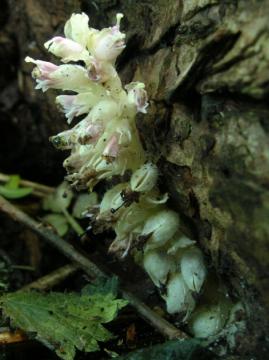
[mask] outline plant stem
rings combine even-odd
[[[66,209],[62,209],[62,211],[68,222],[75,232],[80,236],[86,232],[84,230],[80,225],[69,213]]]
[[[0,211],[1,211],[7,214],[16,221],[20,222],[31,229],[49,243],[55,247],[69,259],[74,262],[92,278],[109,277],[101,270],[91,261],[85,256],[75,249],[73,246],[62,239],[56,234],[41,223],[36,221],[26,214],[14,206],[8,201],[1,196],[0,197]],[[156,313],[140,300],[133,294],[124,289],[121,289],[121,294],[137,311],[140,315],[156,329],[166,337],[170,339],[179,339],[186,338],[187,335]]]

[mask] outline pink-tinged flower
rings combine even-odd
[[[72,14],[71,18],[66,22],[64,29],[65,36],[70,39],[78,43],[84,47],[85,48],[89,38],[90,34],[96,31],[95,29],[89,29],[88,23],[89,21],[89,17],[84,13],[80,14]]]
[[[67,123],[70,124],[75,116],[77,116],[81,114],[80,111],[80,106],[78,106],[75,102],[77,95],[61,95],[56,97],[56,103],[59,104],[60,104],[67,119]]]
[[[76,92],[87,92],[91,91],[96,88],[97,84],[93,84],[89,78],[86,70],[84,67],[77,65],[64,65],[56,66],[56,65],[27,57],[25,60],[27,62],[32,62],[38,66],[33,70],[33,76],[36,80],[37,84],[35,89],[40,89],[44,92],[50,88],[57,89],[68,90]]]
[[[56,97],[56,103],[60,105],[61,106],[69,124],[71,123],[74,117],[79,116],[85,113],[88,113],[93,106],[99,101],[100,95],[104,95],[105,96],[104,92],[98,93],[97,88],[95,93],[91,92],[79,93],[81,94],[75,95],[61,95]]]
[[[120,32],[120,21],[123,16],[122,14],[117,14],[117,21],[116,25],[110,28],[106,28],[100,31],[95,32],[91,35],[87,46],[92,55],[99,60],[105,61],[114,62],[118,56],[126,46],[124,42],[125,38],[125,34]]]
[[[130,103],[135,105],[138,112],[144,113],[148,112],[146,110],[149,104],[147,94],[145,90],[145,86],[143,83],[137,82],[133,82],[125,86],[125,88],[127,91],[128,95],[128,99]]]
[[[44,44],[45,48],[50,52],[56,56],[61,58],[62,62],[66,63],[70,61],[77,61],[82,60],[86,62],[89,61],[89,54],[87,50],[80,44],[70,39],[58,36],[57,36],[48,41]]]
[[[113,134],[108,141],[108,142],[103,152],[103,156],[110,158],[116,158],[118,154],[119,150],[119,140],[117,135],[115,134]]]
[[[91,56],[91,59],[87,69],[89,78],[93,81],[96,82],[101,82],[102,75],[101,74],[101,64],[98,60]]]
[[[90,124],[86,126],[85,130],[80,131],[80,136],[78,140],[81,145],[91,144],[95,144],[101,136],[103,134],[104,128],[103,124],[101,123],[90,123]]]
[[[111,63],[107,62],[101,61],[92,56],[91,55],[89,63],[88,61],[88,67],[87,69],[89,78],[94,82],[103,83],[109,80],[109,79],[117,76],[117,73],[114,67]]]
[[[41,88],[44,92],[45,91],[53,84],[53,73],[58,70],[59,66],[56,65],[52,63],[40,60],[35,60],[30,57],[27,56],[25,59],[26,62],[31,62],[35,64],[36,66],[33,71],[32,74],[33,78],[35,78],[37,82],[37,84],[36,88],[39,89]]]

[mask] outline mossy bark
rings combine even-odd
[[[29,66],[22,61],[26,55],[48,60],[43,44],[47,39],[63,32],[63,24],[72,12],[83,11],[89,14],[92,26],[101,27],[113,22],[116,11],[124,13],[123,29],[127,34],[127,48],[119,60],[118,66],[124,81],[137,80],[145,82],[151,102],[148,115],[138,120],[142,140],[150,153],[156,158],[164,174],[162,186],[170,190],[173,204],[191,228],[212,265],[230,290],[232,295],[246,303],[250,307],[249,334],[238,342],[238,351],[240,359],[245,354],[257,354],[266,348],[267,316],[269,305],[269,284],[268,280],[269,258],[269,163],[269,0],[263,0],[175,0],[119,1],[61,0],[55,1],[11,0],[0,3],[7,16],[1,18],[0,47],[1,63],[7,70],[0,81],[1,119],[1,134],[9,136],[2,153],[5,168],[24,173],[32,169],[32,177],[40,179],[60,179],[61,157],[48,145],[47,137],[66,127],[63,117],[55,108],[53,92],[42,94],[34,90]]]

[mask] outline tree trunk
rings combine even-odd
[[[147,149],[156,159],[163,172],[163,188],[168,188],[172,196],[171,203],[182,215],[186,227],[192,231],[208,258],[208,262],[227,286],[233,297],[242,300],[250,309],[248,337],[238,340],[238,353],[240,358],[246,354],[258,355],[266,347],[267,315],[269,304],[269,220],[269,104],[269,0],[148,0],[142,1],[120,0],[102,0],[96,1],[80,0],[11,0],[1,2],[0,35],[0,61],[4,72],[0,81],[0,130],[2,135],[0,159],[2,170],[19,172],[26,177],[49,183],[60,181],[64,174],[61,163],[62,155],[49,146],[48,137],[66,127],[64,118],[56,108],[52,91],[43,94],[35,90],[30,74],[31,69],[23,60],[26,55],[41,59],[49,59],[42,44],[52,36],[62,34],[64,23],[72,12],[84,11],[90,16],[91,26],[100,28],[112,23],[116,12],[124,12],[123,29],[127,35],[127,46],[118,63],[123,81],[139,80],[145,83],[151,103],[149,114],[138,122],[142,139]]]

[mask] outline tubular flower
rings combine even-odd
[[[87,46],[91,54],[97,59],[103,61],[114,62],[118,56],[122,51],[126,47],[124,42],[125,38],[125,34],[120,32],[120,22],[123,16],[122,14],[117,14],[117,22],[115,26],[101,30],[102,31],[93,32],[89,39]]]
[[[145,86],[143,83],[137,82],[133,82],[125,86],[126,91],[127,89],[128,95],[128,100],[130,103],[135,105],[138,112],[144,113],[148,112],[146,110],[149,104],[148,103],[147,94],[145,90]]]
[[[81,93],[77,95],[61,95],[56,97],[56,103],[59,104],[66,116],[68,124],[72,123],[73,118],[89,112],[90,110],[102,96],[104,97],[105,95],[101,93],[98,95],[98,89],[94,92],[89,92]]]
[[[71,18],[66,22],[64,29],[65,36],[70,39],[78,43],[84,47],[86,47],[89,37],[92,33],[93,32],[98,31],[94,29],[89,29],[88,22],[89,24],[89,17],[84,13],[81,14],[72,14]]]
[[[58,95],[56,99],[70,124],[75,117],[86,115],[74,127],[51,138],[52,143],[59,149],[70,149],[70,154],[63,164],[68,174],[66,178],[74,187],[91,191],[99,181],[113,179],[115,186],[106,191],[99,206],[95,205],[94,210],[88,213],[93,229],[114,228],[116,237],[110,246],[109,251],[122,257],[132,254],[141,254],[136,257],[157,287],[166,286],[166,293],[162,295],[166,303],[167,311],[172,314],[183,314],[183,320],[187,319],[195,305],[193,294],[201,292],[206,276],[206,271],[202,253],[193,241],[182,234],[179,215],[167,207],[168,195],[160,192],[157,186],[159,172],[156,166],[148,159],[141,143],[135,121],[135,117],[138,112],[145,113],[149,104],[144,84],[140,82],[132,82],[123,88],[115,67],[115,60],[125,47],[125,35],[120,30],[120,21],[123,15],[118,13],[116,25],[102,30],[93,29],[88,27],[89,18],[85,13],[72,15],[64,27],[65,38],[57,36],[45,43],[46,48],[64,63],[84,60],[85,66],[74,64],[55,65],[51,63],[26,57],[26,61],[37,65],[32,74],[37,83],[36,88],[45,91],[51,88],[72,91],[72,93]]]
[[[88,51],[81,45],[73,40],[58,36],[57,36],[48,41],[44,44],[45,48],[54,55],[61,58],[61,61],[65,63],[71,61],[75,61],[82,60],[86,62],[90,59]]]

